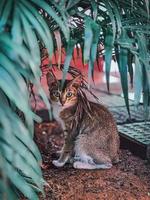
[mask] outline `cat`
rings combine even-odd
[[[113,164],[119,162],[119,148],[120,142],[116,124],[111,113],[104,106],[100,104],[89,101],[86,97],[85,93],[81,89],[82,77],[78,76],[71,80],[66,80],[62,89],[61,80],[57,80],[55,76],[50,72],[47,75],[47,82],[49,89],[49,95],[50,101],[52,108],[54,117],[60,124],[63,130],[64,134],[64,143],[58,160],[53,160],[52,163],[57,167],[61,167],[71,160],[73,160],[73,167],[80,169],[107,169],[111,168]]]

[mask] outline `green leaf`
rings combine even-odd
[[[64,64],[63,75],[62,81],[61,84],[62,88],[63,87],[65,79],[66,79],[66,77],[69,67],[70,62],[72,58],[72,55],[74,47],[76,43],[76,40],[72,39],[70,39],[70,42],[69,40],[66,52],[66,56]]]
[[[73,7],[77,6],[77,4],[81,1],[79,0],[75,0],[77,1],[71,0],[69,0],[67,4],[66,10],[72,9]]]
[[[14,101],[17,105],[19,109],[24,111],[28,106],[27,107],[26,97],[24,100],[24,94],[23,97],[20,93],[16,92],[20,89],[19,88],[17,84],[19,83],[15,83],[14,79],[11,77],[9,73],[0,66],[0,88],[3,89],[9,98],[13,100],[11,101]],[[11,89],[9,86],[7,83],[8,83],[11,85]],[[20,101],[20,100],[22,100],[21,104]]]
[[[128,70],[130,77],[131,88],[132,86],[133,88],[133,72],[134,74],[133,69],[133,65],[132,67],[133,59],[133,55],[129,50],[128,52]]]
[[[2,5],[3,9],[2,14],[0,18],[0,33],[3,29],[4,30],[5,27],[11,12],[13,4],[13,1],[12,0],[6,1],[5,0],[5,5],[3,1],[1,1],[0,6],[1,7]]]
[[[12,112],[12,111],[9,107],[5,107],[5,110],[2,109],[2,106],[0,102],[0,112],[4,115],[0,116],[0,121],[2,122],[4,130],[5,128],[6,133],[12,132],[12,130],[14,130],[13,132],[16,138],[20,140],[23,144],[27,146],[30,151],[34,156],[37,160],[37,161],[41,162],[41,156],[39,151],[37,147],[32,139],[32,138],[29,131],[25,126],[22,121],[18,118],[16,114]],[[10,125],[10,119],[12,123]],[[4,116],[6,117],[3,117]],[[21,133],[23,134],[20,134]]]
[[[134,89],[135,93],[134,96],[135,101],[135,105],[138,105],[140,102],[142,91],[143,83],[143,79],[142,66],[137,55],[135,55],[135,69],[134,84]]]
[[[148,14],[148,19],[149,17],[149,10],[150,9],[149,5],[150,7],[149,0],[145,0],[147,12]]]
[[[30,52],[34,60],[37,65],[38,66],[39,66],[41,61],[40,60],[40,53],[38,41],[36,35],[33,30],[26,17],[21,13],[20,15],[22,24],[23,24],[24,37],[24,41],[29,48],[30,50]]]
[[[35,171],[37,173],[41,176],[42,174],[36,159],[32,153],[33,152],[29,153],[30,149],[21,141],[19,140],[21,139],[16,138],[12,133],[8,133],[6,130],[5,134],[2,134],[0,136],[0,140],[1,140],[11,147],[14,151],[14,152],[18,152],[18,156],[19,155],[26,160],[24,161],[27,162],[30,167],[32,167]],[[3,133],[2,130],[0,131]],[[21,149],[22,151],[19,150]]]
[[[97,17],[98,9],[97,10],[98,6],[97,3],[95,1],[91,1],[92,10],[93,12],[92,13],[94,22],[95,21]]]
[[[90,58],[91,48],[93,37],[93,33],[91,25],[91,19],[89,17],[85,17],[85,22],[84,37],[85,37],[84,40],[84,55],[83,53],[84,60],[84,64],[87,64],[88,63]]]
[[[13,41],[19,44],[20,45],[21,45],[23,41],[22,40],[22,31],[21,22],[19,14],[19,10],[17,6],[14,7],[13,15],[13,19],[11,33]]]
[[[121,47],[120,49],[119,60],[119,66],[118,64],[121,79],[121,83],[124,96],[125,102],[128,112],[129,116],[130,116],[129,102],[128,99],[128,77],[127,64],[127,60],[128,50],[124,48]]]
[[[144,116],[147,121],[149,114],[149,106],[148,108],[150,100],[149,97],[150,99],[149,94],[150,91],[148,82],[147,77],[147,75],[145,67],[143,67],[143,100],[144,112]]]
[[[5,4],[6,4],[5,0],[1,0],[0,5],[0,16],[2,16],[2,13],[4,9]]]
[[[31,132],[32,130],[33,125],[31,112],[29,110],[28,97],[27,92],[27,88],[24,81],[23,77],[22,77],[18,74],[17,73],[12,66],[13,64],[2,54],[0,54],[1,58],[0,73],[0,86],[3,91],[5,91],[5,94],[16,104],[19,109],[25,113],[26,113],[26,121],[29,129],[30,129]],[[11,90],[10,87],[8,84],[8,82],[11,86]],[[20,93],[18,93],[18,90],[20,90]],[[7,66],[7,68],[4,67]],[[8,67],[9,65],[9,69]]]
[[[45,45],[48,50],[50,56],[52,56],[53,50],[53,42],[52,37],[48,28],[48,27],[45,22],[41,16],[34,7],[30,5],[27,1],[23,0],[20,0],[24,3],[23,4],[19,4],[19,7],[25,16],[28,20],[39,35],[43,41]]]
[[[143,65],[143,101],[144,107],[145,113],[144,111],[145,117],[145,119],[147,119],[149,114],[149,110],[148,108],[150,101],[150,94],[149,96],[150,92],[150,62],[148,49],[147,47],[148,45],[146,37],[143,33],[136,32],[136,37],[138,41],[139,54],[139,58],[141,62]]]
[[[0,89],[0,102],[4,105],[9,106],[9,101],[7,97],[4,92]]]
[[[29,65],[31,71],[32,71],[34,75],[34,79],[36,79],[36,81],[40,82],[40,78],[41,72],[40,70],[34,62],[31,56],[30,52],[28,52],[28,50],[23,44],[22,46],[18,45],[12,41],[11,40],[10,36],[7,34],[1,34],[0,40],[0,44],[5,46],[5,47],[9,48],[9,56],[13,61],[16,60],[18,61],[20,59],[22,61],[22,65],[21,65],[22,67],[26,66],[26,69]],[[1,47],[0,45],[0,48],[3,48],[3,46]]]
[[[18,198],[16,194],[16,192],[15,194],[13,190],[10,186],[9,188],[7,184],[9,183],[4,183],[1,179],[0,181],[0,198],[1,200],[5,199],[10,200],[17,200]]]
[[[24,196],[31,200],[38,200],[38,196],[37,195],[34,191],[28,184],[24,179],[18,172],[11,164],[8,163],[10,162],[5,161],[5,166],[7,173],[8,177],[9,175],[10,180],[17,188],[18,189],[24,194]]]
[[[100,26],[96,23],[94,21],[91,23],[91,27],[93,32],[93,38],[91,46],[90,58],[91,68],[89,67],[90,72],[91,70],[92,77],[94,77],[94,63],[96,59],[97,52],[97,48],[99,40],[100,32]]]
[[[44,180],[35,172],[31,166],[26,163],[24,158],[23,158],[16,153],[18,152],[16,152],[5,143],[0,140],[1,146],[1,150],[4,154],[5,155],[5,159],[10,163],[11,163],[13,167],[17,169],[22,171],[25,175],[32,178],[34,184],[38,186],[39,189],[43,187]],[[35,167],[37,167],[36,165]]]
[[[58,64],[58,68],[60,68],[61,61],[62,51],[62,46],[61,48],[62,45],[61,36],[59,31],[55,31],[54,33],[56,41],[58,56],[58,62],[57,60]],[[56,56],[55,59],[56,61]]]
[[[105,53],[105,68],[106,76],[107,88],[109,92],[109,82],[110,72],[111,66],[112,56],[113,42],[114,42],[113,37],[113,33],[111,28],[109,26],[106,31],[105,42],[104,41]]]
[[[115,16],[117,31],[116,32],[119,36],[121,33],[122,25],[121,10],[118,9],[118,6],[120,5],[115,4],[114,1],[110,0],[112,9]]]
[[[113,42],[114,42],[117,30],[116,21],[115,16],[113,12],[113,8],[111,6],[110,2],[108,1],[103,0],[104,6],[105,4],[107,11],[108,9],[108,13],[111,21],[113,36]],[[108,27],[109,29],[109,26]]]
[[[39,167],[32,157],[32,153],[40,162],[41,158],[41,157],[38,156],[38,150],[29,134],[27,130],[24,126],[21,121],[15,119],[20,119],[15,115],[9,111],[10,107],[6,107],[4,111],[1,106],[0,104],[0,111],[1,115],[0,117],[0,121],[4,126],[3,125],[3,130],[1,129],[0,141],[6,141],[1,144],[0,152],[3,151],[3,155],[10,161],[8,162],[14,161],[17,166],[17,168],[21,169],[25,174],[30,175],[32,179],[33,179],[35,184],[39,185],[39,189],[41,190],[44,182],[40,177],[41,177],[41,173],[38,169]],[[12,152],[13,156],[10,154],[11,147],[13,150]],[[37,177],[39,184],[37,184],[37,180],[35,178]],[[19,128],[22,123],[22,129]],[[18,144],[24,145],[24,148]],[[5,143],[8,145],[4,146]],[[7,174],[10,179],[8,172]],[[18,155],[17,151],[18,152],[20,153]],[[22,166],[20,166],[21,164],[22,162]],[[22,150],[22,152],[19,151]],[[15,135],[16,137],[13,136]],[[28,142],[27,140],[28,137]],[[18,143],[17,141],[18,138]],[[32,160],[29,159],[31,158]]]
[[[58,17],[58,16],[54,9],[51,9],[53,8],[49,6],[45,1],[41,0],[31,0],[31,1],[47,12],[49,15],[50,16],[54,19],[61,29],[67,41],[69,41],[70,35],[69,27],[65,25],[63,21],[62,21],[60,17]],[[48,1],[52,2],[50,0]]]

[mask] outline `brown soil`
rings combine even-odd
[[[55,152],[60,149],[63,143],[63,138],[60,129],[55,122],[53,123],[45,123],[39,124],[35,126],[35,133],[36,141],[42,153],[43,159],[43,172],[45,180],[49,183],[49,187],[45,187],[46,198],[40,197],[40,199],[49,200],[146,200],[150,199],[150,165],[145,161],[133,155],[127,150],[120,150],[120,156],[121,162],[108,170],[79,170],[75,169],[69,164],[59,169],[53,166],[51,162],[56,157]]]

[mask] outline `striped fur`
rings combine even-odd
[[[53,110],[53,114],[55,119],[60,123],[65,134],[65,140],[59,159],[53,161],[53,164],[58,167],[62,167],[67,162],[70,160],[73,160],[73,168],[92,169],[106,169],[111,168],[113,163],[117,163],[119,160],[119,138],[116,124],[113,118],[111,113],[102,105],[95,103],[89,101],[86,97],[85,93],[81,89],[80,85],[82,80],[81,77],[77,77],[74,79],[65,81],[64,87],[61,89],[61,81],[56,80],[56,79],[52,74],[48,73],[47,76],[47,82],[49,87],[50,95],[50,100]]]

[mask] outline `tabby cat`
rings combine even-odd
[[[61,84],[61,80],[56,80],[55,76],[51,73],[47,73],[47,82],[49,89],[50,102],[52,106],[54,118],[59,122],[64,132],[65,141],[58,160],[53,160],[53,164],[58,167],[62,167],[68,162],[72,160],[74,168],[85,169],[107,169],[111,168],[113,163],[117,163],[119,160],[119,138],[117,130],[116,124],[111,114],[104,106],[97,103],[90,102],[86,97],[85,93],[81,89],[81,84],[82,80],[81,75],[71,80],[66,80],[62,89]]]

